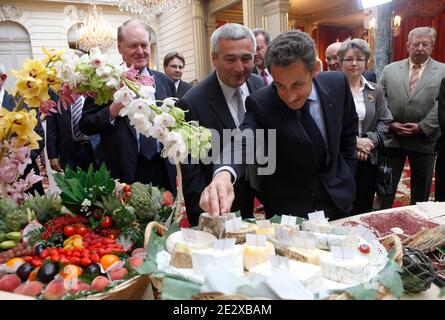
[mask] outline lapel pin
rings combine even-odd
[[[372,102],[374,101],[374,98],[372,94],[368,94],[368,100]]]

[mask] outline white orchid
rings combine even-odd
[[[169,97],[165,99],[164,98],[163,103],[160,108],[165,112],[170,112],[170,111],[175,105],[178,99],[174,97]]]
[[[161,142],[164,143],[166,140],[169,133],[169,129],[161,125],[158,126],[153,126],[151,131],[150,134],[152,136]]]
[[[170,115],[167,113],[164,112],[160,114],[155,116],[153,120],[154,125],[155,127],[159,126],[163,126],[168,128],[173,127],[175,126],[176,122],[174,118]]]
[[[187,148],[181,134],[173,131],[169,133],[164,143],[164,149],[162,152],[162,157],[167,157],[174,160],[174,162],[181,162],[185,160],[187,156]]]
[[[122,116],[127,116],[131,119],[136,113],[143,114],[150,122],[153,117],[153,112],[150,108],[148,101],[144,99],[139,98],[139,99],[134,100],[127,106],[120,111],[119,115]]]
[[[155,96],[156,89],[154,87],[150,86],[140,86],[139,92],[141,97],[146,99],[149,100],[153,100],[153,99]],[[154,104],[156,102],[154,101],[150,104]]]
[[[136,94],[130,89],[126,86],[124,86],[114,93],[114,101],[120,103],[121,103],[126,106],[127,106],[136,98]]]
[[[152,129],[152,125],[145,114],[141,113],[134,113],[130,119],[130,124],[135,127],[136,130],[141,134],[148,137],[150,136]]]

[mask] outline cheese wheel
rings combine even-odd
[[[269,257],[275,254],[275,248],[271,242],[267,241],[265,247],[252,246],[245,244],[243,245],[244,249],[244,268],[248,270],[253,267],[269,260]]]
[[[196,237],[192,240],[185,239],[184,234],[181,230],[171,234],[167,239],[166,244],[166,248],[168,252],[173,253],[175,246],[179,243],[183,246],[182,250],[186,250],[183,248],[188,248],[192,250],[211,248],[213,246],[213,242],[217,239],[214,235],[204,232],[200,231],[196,231],[192,234]]]
[[[220,239],[224,238],[225,232],[225,222],[233,217],[231,214],[227,214],[215,216],[205,212],[200,215],[198,225],[198,230],[209,233],[213,235],[217,238]]]

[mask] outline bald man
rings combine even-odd
[[[337,54],[340,48],[341,44],[342,43],[337,41],[337,42],[330,44],[327,48],[325,54],[325,60],[328,66],[329,71],[341,71],[340,62],[339,60],[338,62]]]

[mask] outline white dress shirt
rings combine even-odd
[[[0,90],[0,106],[4,105],[3,104],[3,102],[5,91],[3,88]]]

